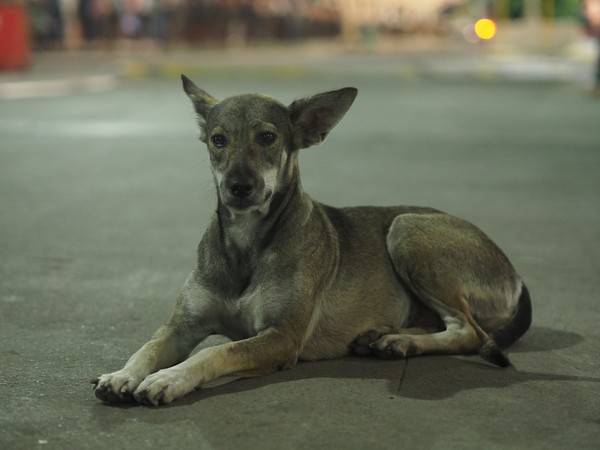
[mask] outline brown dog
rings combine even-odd
[[[185,93],[191,98],[200,122],[201,140],[207,144],[218,197],[217,211],[198,248],[198,262],[184,286],[170,320],[118,371],[93,379],[96,397],[110,403],[133,399],[146,404],[169,403],[207,382],[224,375],[257,376],[293,366],[297,361],[336,358],[352,352],[394,358],[433,353],[454,354],[478,354],[501,367],[510,363],[498,347],[507,347],[525,333],[531,323],[531,305],[527,289],[502,251],[473,224],[429,208],[407,207],[367,207],[336,209],[314,201],[302,191],[297,150],[321,143],[350,107],[357,93],[353,87],[324,93],[286,105],[263,95],[240,95],[219,102],[182,76]],[[187,358],[198,343],[213,333],[228,336],[234,341],[202,350]]]

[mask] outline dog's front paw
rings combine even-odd
[[[141,381],[141,378],[133,376],[128,370],[122,368],[122,370],[108,374],[101,375],[101,376],[90,381],[94,387],[94,395],[100,400],[106,403],[119,403],[133,401],[133,393]]]
[[[147,377],[139,386],[134,393],[134,397],[137,402],[150,406],[157,406],[160,404],[168,404],[190,392],[194,389],[195,385],[189,381],[185,370],[174,368],[170,368],[161,370]]]

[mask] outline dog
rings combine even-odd
[[[128,360],[123,369],[93,379],[95,397],[106,403],[134,401],[148,405],[168,404],[211,380],[228,375],[254,377],[293,367],[297,361],[330,359],[352,354],[396,359],[426,354],[479,354],[486,360],[501,367],[511,365],[503,351],[527,331],[532,320],[529,291],[503,252],[480,230],[468,222],[435,209],[411,206],[334,208],[312,200],[302,189],[298,160],[298,150],[320,144],[351,107],[358,90],[348,87],[298,100],[286,106],[273,98],[256,94],[233,96],[219,102],[182,74],[183,87],[197,114],[202,142],[207,144],[217,195],[217,209],[199,245],[196,265],[183,286],[170,319]],[[205,348],[189,356],[196,346],[211,334],[227,335],[232,342]]]

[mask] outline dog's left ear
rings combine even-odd
[[[181,77],[183,88],[185,92],[191,100],[195,110],[198,115],[198,120],[201,131],[201,140],[205,142],[204,131],[204,124],[207,118],[209,110],[218,103],[218,100],[214,98],[204,91],[196,86],[189,78],[182,74]]]
[[[352,87],[348,87],[339,90],[318,94],[308,98],[295,101],[289,107],[293,132],[294,144],[296,149],[305,148],[321,143],[332,129],[339,123],[352,104],[357,94],[357,89]]]

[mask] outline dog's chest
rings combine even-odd
[[[238,226],[232,227],[228,231],[226,239],[226,243],[230,248],[234,248],[243,250],[249,248],[253,240],[250,226],[245,224],[241,224]]]
[[[233,339],[242,339],[254,336],[266,328],[270,321],[269,316],[269,296],[260,288],[245,293],[240,298],[234,299],[231,298],[225,299],[221,302],[222,308],[219,317],[219,323],[222,328],[221,332]]]
[[[276,313],[274,305],[281,304],[279,295],[264,272],[266,264],[263,258],[259,258],[251,252],[243,252],[232,255],[230,254],[226,263],[222,265],[218,275],[213,273],[212,282],[209,288],[218,301],[219,308],[217,321],[225,334],[236,340],[253,336],[264,329],[273,320]]]
[[[239,215],[232,224],[228,225],[225,237],[225,243],[230,252],[247,252],[255,242],[258,228],[260,225],[260,219],[253,214],[249,213],[250,214]]]

